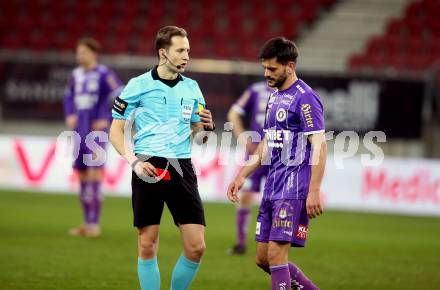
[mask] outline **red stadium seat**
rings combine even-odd
[[[23,44],[26,44],[22,36],[19,34],[12,32],[6,33],[2,40],[2,44],[1,46],[8,49],[19,49],[23,47]]]
[[[255,59],[262,42],[271,37],[282,35],[292,39],[297,36],[297,32],[302,25],[308,25],[316,19],[319,11],[332,5],[336,0],[298,0],[292,5],[291,0],[277,0],[269,2],[263,0],[247,1],[225,0],[206,0],[202,1],[182,0],[178,9],[173,9],[164,1],[155,2],[138,0],[116,1],[58,1],[34,0],[22,5],[14,1],[0,1],[0,39],[7,47],[40,50],[49,49],[72,50],[79,37],[92,36],[104,43],[106,53],[137,53],[155,55],[151,43],[158,28],[164,25],[177,25],[186,28],[191,40],[192,56]],[[6,33],[13,28],[25,36],[17,37]],[[51,36],[47,40],[38,36],[37,29],[41,35]],[[115,40],[114,34],[118,36],[119,40]]]
[[[362,54],[356,54],[351,56],[348,62],[348,67],[350,71],[353,71],[360,70],[365,67],[366,61],[366,57]]]
[[[412,2],[408,4],[405,10],[405,17],[397,19],[391,19],[388,24],[385,35],[371,38],[363,55],[369,58],[368,64],[372,69],[381,68],[381,60],[385,66],[399,71],[416,72],[427,70],[434,64],[440,61],[440,1],[434,0],[421,0],[423,1]],[[357,65],[358,56],[353,56],[348,63],[349,68]],[[375,55],[375,51],[387,51],[387,58]]]

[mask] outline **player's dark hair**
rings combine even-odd
[[[276,57],[277,62],[284,65],[291,61],[296,63],[298,55],[298,49],[294,42],[283,37],[276,37],[267,41],[262,48],[259,54],[259,58],[263,60],[270,59]]]
[[[187,37],[187,33],[185,29],[175,26],[166,26],[162,28],[157,32],[157,34],[155,43],[156,47],[156,52],[158,55],[158,50],[163,48],[167,49],[172,45],[171,40],[173,36],[176,36]]]
[[[81,45],[88,47],[91,50],[96,53],[99,53],[101,50],[101,45],[96,39],[89,37],[85,37],[87,38],[82,38],[77,41],[77,47]]]

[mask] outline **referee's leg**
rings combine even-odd
[[[198,224],[180,224],[179,227],[181,234],[183,245],[183,254],[179,258],[173,270],[171,284],[171,290],[188,290],[193,280],[196,275],[200,265],[200,261],[206,247],[204,237],[204,225]]]
[[[150,225],[142,228],[138,228],[138,276],[140,285],[142,290],[160,290],[160,274],[157,261],[157,254],[159,242],[159,225]]]
[[[150,184],[145,182],[134,173],[132,174],[132,203],[133,209],[134,225],[138,230],[138,274],[141,290],[160,290],[160,273],[157,260],[157,255],[159,243],[159,225],[164,203],[161,199],[158,193],[162,191],[162,188],[156,184]]]
[[[198,192],[197,183],[197,179],[190,160],[179,160],[183,173],[183,177],[173,173],[172,179],[174,176],[173,188],[169,195],[167,195],[166,202],[169,209],[173,216],[174,222],[179,228],[183,245],[183,252],[176,264],[172,273],[171,290],[188,290],[199,268],[201,259],[205,251],[205,240],[204,236],[205,228],[205,221],[203,205]]]
[[[200,262],[202,256],[206,248],[204,236],[205,229],[204,225],[196,224],[184,224],[179,226],[179,231],[180,229],[183,245],[183,252],[185,257],[192,261],[196,262]]]
[[[154,258],[157,254],[159,243],[159,225],[151,225],[138,229],[138,255],[140,258],[145,260]]]

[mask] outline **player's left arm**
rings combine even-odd
[[[69,79],[69,81],[64,93],[63,105],[64,109],[65,119],[66,124],[69,129],[73,130],[76,128],[78,120],[77,115],[75,111],[74,98],[74,79],[72,75]]]
[[[111,72],[105,75],[102,83],[102,87],[100,91],[97,108],[97,114],[95,119],[92,124],[92,129],[96,131],[103,130],[107,129],[110,124],[111,104],[113,104],[114,98],[118,96],[121,92],[123,88],[122,82],[119,80],[113,72]]]
[[[298,112],[300,116],[300,124],[302,131],[307,137],[311,145],[311,157],[308,165],[311,166],[311,177],[309,185],[309,189],[306,202],[306,207],[309,218],[314,218],[323,213],[323,206],[321,201],[320,190],[322,180],[324,174],[327,150],[325,135],[324,112],[324,108],[318,95],[312,91],[310,91],[301,96],[298,106]]]
[[[312,149],[311,154],[311,177],[309,187],[308,197],[306,202],[307,212],[310,218],[314,218],[318,216],[323,213],[323,208],[320,193],[321,184],[323,179],[325,169],[327,153],[327,146],[324,132],[308,135],[308,140],[311,144]]]

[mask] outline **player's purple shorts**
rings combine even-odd
[[[102,148],[98,150],[96,149],[92,150],[88,147],[86,145],[84,141],[80,144],[76,144],[75,146],[79,146],[79,152],[77,157],[74,161],[73,164],[73,168],[76,170],[85,170],[89,168],[103,168],[105,164],[106,159],[105,161],[106,156],[105,152],[106,148],[108,142],[100,142],[95,139],[95,142]],[[84,161],[84,154],[92,154],[94,162],[86,164]],[[78,147],[75,147],[74,151],[76,151]],[[99,155],[100,151],[103,154],[100,154]],[[103,153],[101,151],[103,149]]]
[[[262,165],[248,177],[243,187],[243,191],[246,191],[259,193],[261,188],[261,184],[263,179],[266,178],[270,167],[269,165]]]
[[[306,200],[295,200],[291,199],[273,200],[274,201],[262,199],[257,219],[256,232],[256,241],[266,243],[270,241],[275,241],[290,242],[293,247],[304,247],[307,236],[309,220],[306,209]]]

